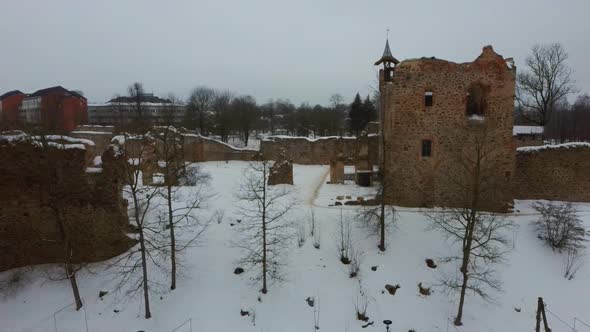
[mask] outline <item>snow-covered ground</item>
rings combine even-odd
[[[369,196],[374,190],[351,185],[328,185],[328,166],[295,166],[294,179],[299,203],[292,217],[294,223],[308,223],[312,206],[321,231],[321,248],[315,250],[310,236],[301,248],[297,246],[295,236],[286,256],[285,282],[270,285],[269,294],[261,295],[259,284],[253,284],[248,273],[237,275],[233,273],[240,255],[240,250],[230,244],[241,236],[238,228],[230,226],[238,217],[235,197],[247,162],[207,162],[201,168],[212,175],[211,190],[217,195],[209,201],[208,212],[224,210],[224,222],[211,224],[199,246],[188,249],[183,258],[186,267],[175,291],[163,290],[152,294],[151,301],[153,318],[143,319],[142,297],[127,298],[123,292],[115,292],[116,281],[103,263],[91,265],[92,272],[79,272],[78,281],[84,304],[83,312],[76,312],[70,307],[54,315],[56,311],[72,302],[71,290],[67,281],[48,281],[39,268],[26,272],[24,285],[0,297],[0,331],[55,331],[54,323],[59,331],[85,331],[84,315],[90,331],[171,331],[186,321],[191,321],[176,331],[199,331],[283,331],[290,332],[313,331],[315,310],[306,303],[306,298],[314,296],[318,310],[320,331],[384,331],[383,319],[393,320],[391,331],[457,331],[450,323],[456,312],[457,297],[435,288],[431,297],[419,296],[417,284],[433,285],[443,271],[456,271],[437,259],[449,253],[452,247],[439,232],[426,230],[429,222],[420,209],[400,209],[397,226],[389,231],[387,252],[381,253],[376,249],[377,239],[364,228],[353,227],[354,247],[361,255],[360,277],[349,279],[348,268],[340,262],[336,244],[340,213],[352,220],[356,206],[333,207],[335,196]],[[563,278],[562,257],[542,244],[529,222],[535,218],[528,201],[518,201],[511,219],[517,226],[511,235],[515,243],[503,265],[498,266],[504,289],[502,293],[493,293],[496,303],[487,303],[472,295],[467,297],[463,322],[459,331],[530,331],[534,329],[537,297],[543,296],[549,310],[572,326],[574,317],[590,323],[590,258],[584,257],[584,264],[574,279],[569,281]],[[362,329],[363,322],[356,320],[354,304],[360,297],[360,288],[368,301],[367,314],[374,325]],[[554,332],[571,331],[549,312],[548,319]],[[586,225],[590,227],[590,204],[580,204],[581,215]],[[401,285],[395,296],[389,295],[384,288],[384,284]],[[425,258],[433,258],[440,265],[436,270],[425,266]],[[240,309],[255,312],[255,318],[240,315]],[[110,291],[101,301],[98,295],[101,290]],[[590,331],[577,322],[578,331]],[[5,278],[11,271],[0,274]]]

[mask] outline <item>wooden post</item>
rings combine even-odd
[[[542,303],[542,298],[540,297],[539,296],[538,301],[536,317],[536,325],[535,332],[540,332],[541,311]]]
[[[542,300],[542,298],[538,298],[540,299],[539,305],[541,306],[542,319],[543,317],[544,331],[547,332],[551,332],[551,329],[549,328],[546,316],[545,308],[544,303]]]

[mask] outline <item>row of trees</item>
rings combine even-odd
[[[368,96],[362,101],[358,93],[352,104],[345,104],[343,96],[335,94],[330,97],[330,106],[314,105],[305,102],[297,106],[285,99],[272,100],[260,105],[253,96],[246,95],[236,95],[229,91],[217,90],[205,86],[194,88],[186,102],[172,95],[168,97],[170,104],[163,111],[161,123],[169,125],[181,125],[186,128],[197,131],[204,136],[215,136],[225,142],[231,137],[237,137],[247,145],[252,132],[301,136],[343,136],[349,134],[358,134],[365,129],[369,121],[375,121],[377,117],[375,101]],[[134,83],[128,87],[128,95],[132,101],[131,106],[127,103],[121,107],[130,108],[137,117],[132,123],[127,122],[121,130],[143,131],[151,124],[143,115],[147,113],[150,106],[141,99],[144,89],[142,83]],[[186,108],[185,116],[180,123],[174,119],[176,112],[182,104]]]

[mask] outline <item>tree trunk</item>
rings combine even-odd
[[[382,194],[381,202],[380,221],[380,241],[379,248],[381,251],[385,251],[386,247],[385,246],[385,206],[384,202],[383,193]]]
[[[380,227],[380,242],[379,249],[384,252],[386,248],[385,245],[385,197],[386,187],[385,166],[384,168],[385,163],[385,159],[386,153],[384,135],[382,131],[381,136],[381,149],[382,159],[379,170],[380,174],[381,186],[381,196]]]
[[[167,185],[167,191],[168,215],[170,235],[171,245],[171,284],[170,289],[173,290],[176,288],[176,255],[175,237],[173,217],[172,203],[171,192],[171,185],[169,182]],[[168,165],[167,163],[167,167],[171,167]],[[169,179],[166,181],[170,181],[170,177]]]
[[[463,278],[462,286],[461,287],[460,300],[457,315],[454,321],[454,325],[459,326],[463,325],[462,324],[463,306],[464,306],[466,290],[467,288],[468,276],[467,269],[468,259],[466,259],[466,255],[464,252],[464,255],[463,262],[461,267],[461,271]]]
[[[266,176],[267,166],[265,162],[262,163],[264,168],[263,173],[263,184],[262,213],[262,232],[263,250],[262,254],[263,284],[262,293],[265,294],[267,293],[267,247],[266,230],[267,232],[266,225]]]
[[[72,288],[73,294],[75,301],[77,312],[83,305],[80,295],[79,290],[77,283],[76,277],[76,273],[72,266],[71,259],[71,249],[68,241],[66,247],[66,251],[69,252],[67,260],[65,267],[66,267],[66,272]]]
[[[83,305],[80,295],[79,290],[75,276],[75,271],[72,265],[72,248],[67,236],[65,227],[63,223],[63,220],[58,209],[56,208],[55,212],[60,233],[62,240],[64,243],[64,263],[67,277],[70,281],[75,302],[77,312]]]
[[[142,275],[143,281],[143,287],[145,307],[145,318],[147,319],[151,318],[151,313],[150,309],[149,296],[148,280],[147,269],[146,252],[144,236],[143,231],[143,227],[139,227],[140,247],[142,264],[143,276]]]
[[[139,240],[141,256],[142,270],[142,277],[144,297],[145,307],[145,318],[147,319],[151,318],[151,314],[149,300],[149,291],[148,280],[147,267],[146,252],[144,236],[143,230],[143,226],[140,222],[139,211],[139,203],[137,199],[138,192],[133,192],[134,208],[134,216],[138,227],[139,235]]]

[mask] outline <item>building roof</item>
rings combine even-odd
[[[143,103],[167,104],[171,104],[173,102],[169,99],[166,99],[155,96],[152,94],[142,94],[140,97],[140,101]],[[135,97],[129,96],[121,96],[112,99],[107,102],[110,103],[132,103],[136,102]]]
[[[396,65],[400,62],[394,57],[393,57],[392,53],[391,53],[388,41],[387,39],[384,51],[382,56],[374,65],[376,66],[381,64],[382,63],[387,62],[391,62]]]
[[[543,134],[544,130],[545,129],[541,126],[528,126],[517,125],[513,126],[513,136],[520,135],[542,134]]]
[[[0,100],[4,100],[2,99],[15,95],[25,94],[19,90],[14,90],[5,93],[1,95],[0,96]]]
[[[48,88],[39,90],[38,90],[29,96],[33,97],[42,96],[49,93],[57,92],[68,93],[79,98],[86,99],[85,97],[78,93],[74,91],[68,90],[64,88],[61,86],[56,86]]]

